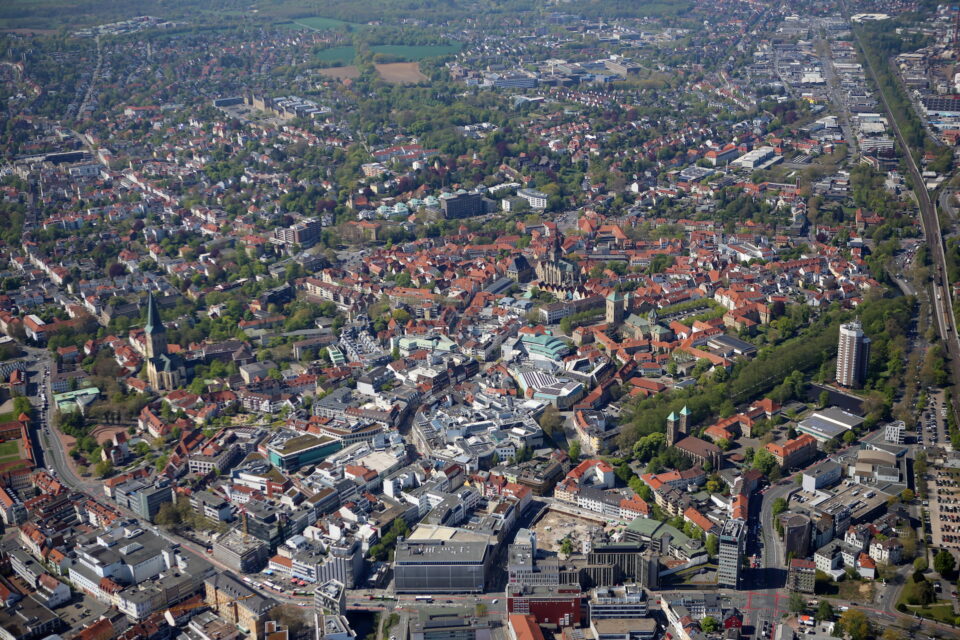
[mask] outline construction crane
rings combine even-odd
[[[171,627],[176,626],[176,620],[181,614],[190,610],[211,605],[202,599],[198,602],[183,603],[174,606],[168,609],[163,613],[166,620]],[[256,597],[257,594],[252,594],[217,603],[218,606],[225,605],[232,605],[250,598]]]

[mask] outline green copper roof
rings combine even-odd
[[[146,324],[144,329],[147,334],[164,331],[165,329],[161,319],[152,293],[148,294],[147,309],[147,313]]]
[[[684,406],[681,410],[681,415],[689,416],[690,414],[689,410],[688,410],[687,406]]]
[[[668,421],[673,421],[677,420],[677,418],[674,412],[671,412],[669,416],[667,418]]]

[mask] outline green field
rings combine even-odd
[[[325,49],[316,54],[317,59],[325,63],[333,64],[334,63],[351,64],[356,56],[356,49],[352,46],[342,46]]]
[[[423,45],[419,46],[397,45],[377,45],[370,48],[374,54],[382,54],[390,57],[392,61],[405,62],[418,62],[426,58],[435,57],[456,53],[461,47],[460,43],[446,45]],[[317,59],[328,64],[340,63],[345,65],[353,63],[356,55],[356,49],[352,46],[340,46],[323,50],[316,54]]]
[[[0,442],[0,462],[4,462],[21,457],[20,456],[18,443],[16,441]]]
[[[16,417],[13,411],[11,411],[6,413],[0,414],[0,424],[14,421]]]
[[[912,606],[908,605],[908,611],[911,613],[918,613],[922,617],[937,620],[944,623],[953,624],[955,620],[952,604],[936,604],[926,607]]]
[[[363,28],[365,25],[355,23],[351,23],[331,18],[317,17],[310,17],[295,20],[294,24],[300,25],[304,27],[316,30],[335,30],[343,28],[344,26],[357,27]]]
[[[425,45],[419,46],[397,45],[380,45],[372,47],[372,52],[390,56],[404,62],[418,62],[426,58],[436,57],[453,54],[459,51],[462,46],[458,43],[447,45]]]

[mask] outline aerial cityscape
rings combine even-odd
[[[0,640],[924,640],[960,637],[960,163],[960,6],[925,0],[160,0],[8,0],[0,15]]]

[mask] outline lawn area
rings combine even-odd
[[[925,607],[907,605],[907,610],[911,613],[918,613],[922,617],[936,620],[948,624],[953,624],[955,620],[952,604],[946,603],[944,604],[936,604]]]
[[[818,581],[816,584],[816,594],[825,596],[831,598],[836,598],[856,602],[868,602],[872,601],[874,594],[874,585],[870,582],[862,582],[847,579],[839,582],[824,582]]]
[[[417,62],[426,58],[442,56],[458,52],[462,46],[458,43],[447,45],[427,45],[419,46],[397,45],[379,45],[371,47],[373,53],[387,55],[408,62]]]
[[[0,424],[15,421],[15,416],[13,411],[0,414]]]
[[[16,441],[0,442],[0,462],[6,461],[10,459],[15,459],[20,457],[19,450],[19,446]]]
[[[344,64],[351,64],[356,56],[356,52],[354,46],[340,46],[323,50],[316,54],[317,59],[325,63],[333,64],[338,62]]]
[[[460,50],[461,45],[457,43],[448,45],[430,45],[418,46],[396,45],[377,45],[370,48],[374,54],[382,54],[398,61],[411,62],[417,62],[425,58],[436,57],[455,53]],[[340,46],[322,50],[316,54],[317,59],[328,64],[340,63],[346,65],[352,64],[357,53],[353,46]]]
[[[293,23],[315,30],[335,30],[348,25],[352,27],[365,27],[365,25],[355,23],[351,23],[331,18],[317,17],[296,19]]]

